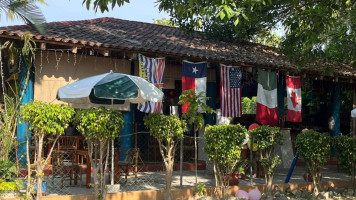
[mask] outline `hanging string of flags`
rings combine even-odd
[[[221,63],[219,67],[220,102],[221,116],[226,117],[242,117],[242,89],[244,85],[243,81],[243,71],[241,66],[228,66]],[[258,68],[257,71],[257,94],[256,121],[262,124],[275,126],[278,125],[278,102],[277,91],[278,79],[276,71],[268,71]],[[207,85],[207,62],[201,62],[195,63],[184,60],[182,63],[182,91],[192,89],[197,93],[204,92],[206,95]],[[302,122],[301,107],[302,109],[302,94],[301,90],[302,80],[300,76],[285,76],[285,82],[287,93],[287,111],[286,120],[293,122]],[[164,85],[165,58],[150,58],[138,53],[139,65],[139,76],[149,81],[162,90]],[[146,113],[163,113],[163,103],[150,102],[146,102],[138,106],[139,110]],[[182,104],[182,113],[187,112],[188,104]],[[249,87],[253,80],[247,80]]]

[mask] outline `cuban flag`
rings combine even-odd
[[[196,94],[199,94],[200,92],[204,92],[204,95],[206,95],[207,74],[207,63],[205,62],[193,63],[194,62],[183,61],[182,74],[182,91],[191,89],[195,90]],[[183,104],[182,107],[182,111],[183,113],[187,113],[187,109],[189,105],[190,104]]]
[[[163,89],[165,64],[165,58],[151,58],[144,56],[141,54],[139,54],[139,76],[143,78],[149,82],[154,84],[154,85],[162,90]],[[162,102],[153,102],[149,101],[138,105],[138,109],[142,112],[149,113],[162,113],[163,111],[163,106]]]

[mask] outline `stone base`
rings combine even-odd
[[[120,184],[115,184],[113,185],[106,185],[107,187],[107,193],[115,193],[120,192]]]

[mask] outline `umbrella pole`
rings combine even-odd
[[[112,149],[111,153],[112,151],[111,155],[112,153],[111,158],[112,156],[111,169],[112,169],[111,172],[111,185],[114,185],[114,138],[112,141],[112,146],[111,144],[112,148]]]
[[[114,185],[114,138],[112,141],[111,147],[112,145],[111,154],[111,185]],[[113,101],[115,100],[111,99],[111,104],[113,109]]]

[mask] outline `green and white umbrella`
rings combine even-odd
[[[128,102],[136,104],[148,101],[157,102],[161,102],[164,96],[163,92],[151,83],[140,77],[119,73],[115,73],[111,72],[86,78],[67,85],[58,89],[57,98],[58,99],[65,102],[76,104],[76,103],[85,104],[87,108],[92,107],[98,107],[104,105],[108,105],[112,106],[115,104],[123,104],[128,101]],[[112,169],[111,184],[113,184],[114,170],[114,141],[112,141]]]
[[[106,105],[117,104],[122,104],[126,101],[136,104],[148,101],[157,102],[161,102],[163,98],[163,92],[152,84],[140,77],[117,73],[109,72],[111,73],[107,73],[86,78],[67,85],[58,89],[57,98],[62,101],[70,103],[88,103],[89,107],[93,107],[102,104]]]

